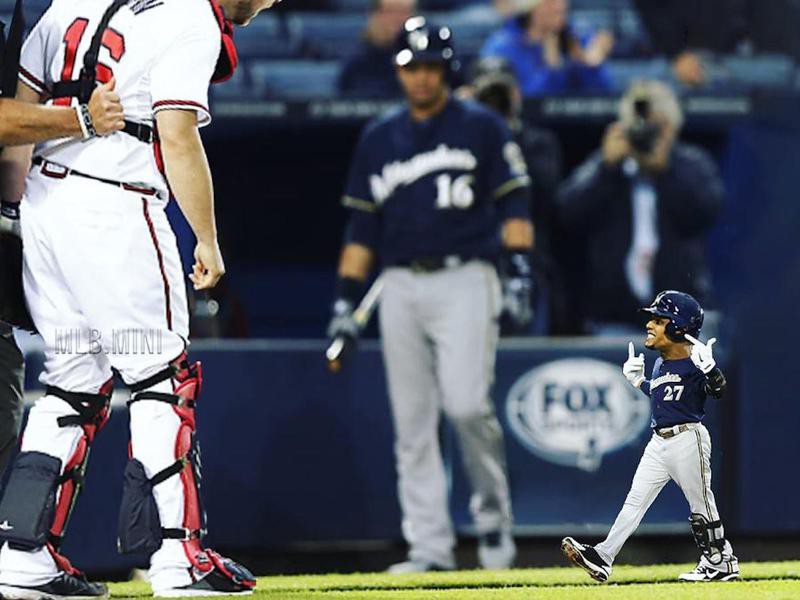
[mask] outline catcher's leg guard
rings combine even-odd
[[[690,522],[694,539],[696,544],[703,554],[712,565],[717,565],[721,564],[724,558],[723,553],[725,549],[726,543],[724,536],[724,531],[720,520],[710,521],[703,515],[698,513],[692,513],[690,517]]]
[[[66,527],[82,487],[91,445],[97,432],[104,426],[109,417],[109,407],[113,382],[109,380],[97,394],[68,392],[59,388],[48,386],[46,396],[56,397],[67,403],[77,414],[63,415],[56,420],[59,427],[82,427],[82,434],[65,465],[62,473],[62,460],[41,452],[22,452],[14,463],[8,484],[0,506],[0,539],[8,542],[10,549],[32,551],[46,546],[59,569],[68,573],[77,573],[66,558],[58,554]]]
[[[144,453],[139,441],[132,443],[130,461],[128,465],[119,522],[119,548],[121,552],[155,552],[167,540],[178,540],[192,568],[192,581],[201,580],[213,572],[215,577],[224,576],[233,586],[230,591],[240,591],[236,586],[250,588],[255,587],[255,579],[246,569],[202,547],[201,540],[206,528],[205,516],[200,497],[200,453],[195,437],[195,409],[201,386],[202,376],[200,363],[189,364],[184,354],[165,370],[131,387],[133,395],[130,401],[132,428],[145,429],[148,419],[157,420],[164,412],[161,406],[152,406],[148,413],[132,414],[145,408],[142,404],[150,402],[168,406],[179,420],[173,446],[173,454],[166,461],[161,457],[160,463],[169,465],[155,472],[153,456],[140,460]],[[153,494],[154,489],[175,477],[179,477],[182,500],[182,518],[180,523],[162,523],[160,518],[174,506],[175,499]],[[160,391],[171,380],[172,393]]]

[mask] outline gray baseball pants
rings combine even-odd
[[[595,547],[600,556],[611,564],[630,535],[636,530],[644,515],[665,485],[672,479],[682,490],[689,504],[690,512],[700,514],[710,521],[718,521],[719,515],[711,485],[711,440],[708,430],[699,423],[691,429],[666,440],[654,434],[648,443],[635,473],[629,493],[606,539]],[[726,540],[723,556],[728,561],[734,553],[730,543]],[[721,526],[718,532],[720,537],[724,537],[724,530]]]
[[[449,513],[447,481],[438,438],[440,417],[443,411],[456,432],[472,493],[470,508],[478,534],[510,528],[512,519],[502,432],[490,398],[498,337],[497,319],[500,311],[500,286],[494,266],[482,261],[472,261],[460,266],[422,274],[405,268],[388,268],[384,274],[385,284],[380,309],[383,350],[396,438],[395,447],[400,503],[403,515],[402,529],[410,548],[409,559],[454,566],[455,537]]]

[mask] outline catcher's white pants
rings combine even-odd
[[[672,479],[678,484],[688,501],[691,513],[699,513],[711,521],[719,520],[719,516],[711,486],[711,471],[710,467],[711,443],[709,431],[699,422],[694,428],[665,439],[654,433],[646,448],[635,473],[630,491],[606,539],[594,548],[611,565],[630,535],[635,531],[646,512],[665,485]],[[733,549],[727,541],[722,555],[727,559],[732,556]],[[724,529],[719,533],[724,536]]]
[[[136,383],[160,371],[185,350],[188,333],[188,313],[182,269],[174,237],[164,212],[166,202],[158,197],[146,196],[88,179],[72,176],[61,179],[46,178],[35,167],[29,176],[20,212],[24,247],[24,286],[30,312],[45,343],[45,366],[41,382],[69,391],[96,393],[116,368],[127,383]],[[130,411],[133,456],[142,462],[149,477],[175,462],[175,441],[180,421],[168,404],[151,401],[135,402]],[[55,396],[44,396],[32,408],[23,438],[22,451],[39,451],[60,459],[64,467],[82,434],[81,427],[58,427],[56,420],[61,416],[76,413],[68,404]],[[6,544],[0,552],[0,583],[37,586],[50,580],[59,573],[47,550],[28,552],[11,550]],[[152,556],[150,573],[154,589],[189,584],[188,561],[179,540],[166,540],[161,549]],[[182,527],[183,492],[179,477],[172,477],[154,489],[163,527]],[[169,380],[152,389],[172,393]]]

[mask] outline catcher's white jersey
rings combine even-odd
[[[209,0],[133,0],[113,17],[105,34],[99,55],[98,79],[107,81],[113,72],[127,120],[152,125],[156,111],[167,109],[196,110],[201,127],[211,121],[208,105],[208,88],[221,48],[221,35]],[[20,72],[21,81],[47,98],[55,82],[78,79],[86,51],[111,0],[54,0],[31,33],[23,48]],[[39,144],[34,153],[51,161],[94,176],[163,189],[164,181],[157,169],[152,147],[121,131],[108,137],[65,144],[63,139]],[[68,100],[47,99],[48,103],[69,104]]]

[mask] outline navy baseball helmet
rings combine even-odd
[[[395,64],[402,67],[417,61],[430,62],[444,62],[446,72],[453,72],[458,70],[452,39],[452,31],[447,27],[439,27],[427,22],[424,16],[417,16],[409,18],[405,23],[403,30],[399,35],[395,60]]]
[[[666,327],[665,332],[670,339],[677,342],[685,341],[684,335],[688,334],[697,337],[703,324],[704,312],[697,300],[687,293],[671,290],[667,290],[658,294],[650,306],[640,309],[641,313],[670,319]]]

